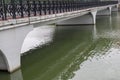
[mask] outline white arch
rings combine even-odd
[[[0,69],[3,70],[7,70],[9,68],[8,61],[6,57],[0,49]]]
[[[0,31],[0,48],[2,52],[2,55],[0,52],[3,61],[1,62],[5,63],[6,61],[6,65],[0,67],[0,69],[4,69],[9,71],[7,72],[12,72],[17,69],[21,66],[21,62],[20,57],[21,56],[20,53],[23,42],[27,34],[32,30],[33,30],[33,25],[29,25],[19,26],[12,25],[14,26],[9,26],[9,28],[5,29],[7,28],[2,28]]]

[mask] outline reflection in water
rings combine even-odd
[[[71,79],[74,80],[80,80],[78,79],[85,80],[119,80],[120,78],[120,61],[119,63],[120,59],[120,39],[119,41],[120,35],[119,36],[120,32],[120,27],[118,27],[119,22],[117,23],[111,23],[111,22],[111,20],[109,24],[111,25],[109,30],[109,26],[108,29],[103,28],[99,29],[98,28],[99,32],[98,34],[97,32],[97,36],[99,36],[99,39],[97,40],[97,44],[94,44],[97,46],[92,50],[88,52],[91,54],[95,53],[94,54],[92,58],[90,55],[90,58],[89,58],[80,65],[82,65],[80,69],[73,73],[76,75]],[[97,27],[101,27],[102,26],[107,27],[107,26],[101,25],[97,25]],[[116,18],[113,17],[113,21],[112,22],[113,22],[114,22]],[[120,16],[118,15],[117,15],[118,17],[117,18]],[[115,24],[116,24],[117,24],[116,26]],[[119,20],[120,22],[120,19]]]
[[[97,32],[96,25],[91,26],[93,27],[93,40],[97,40],[98,39]]]
[[[23,78],[21,70],[16,70],[18,71],[14,72],[11,74],[4,72],[0,72],[0,80],[23,80]]]
[[[114,13],[110,19],[108,16],[97,17],[97,25],[91,26],[93,25],[81,26],[68,26],[48,27],[46,28],[42,27],[37,30],[39,34],[36,39],[38,40],[38,42],[42,40],[40,38],[44,39],[44,35],[41,35],[43,31],[43,34],[47,34],[47,38],[45,38],[49,40],[53,40],[49,45],[45,45],[41,47],[38,47],[34,50],[28,52],[26,53],[31,53],[33,54],[29,54],[22,57],[22,76],[20,72],[18,77],[15,79],[14,75],[13,78],[8,74],[0,72],[0,79],[5,80],[15,80],[19,79],[20,76],[21,80],[119,80],[120,78],[120,57],[120,39],[119,41],[120,35],[120,26],[119,28],[120,22],[119,24],[120,18],[120,13]],[[39,33],[39,29],[40,31],[41,33]],[[38,37],[42,36],[41,38]],[[22,77],[23,74],[23,79]]]

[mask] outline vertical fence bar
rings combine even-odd
[[[56,13],[58,13],[58,1],[56,1]]]
[[[27,7],[28,14],[28,17],[30,17],[30,3],[31,2],[27,1],[27,5],[28,9]]]
[[[6,7],[5,0],[3,0],[3,14],[4,18],[3,16],[4,20],[7,20],[7,16]]]
[[[20,6],[21,16],[22,19],[24,17],[23,10],[23,1],[22,0],[18,1],[20,2]]]
[[[43,1],[43,7],[44,15],[46,15],[46,1]]]
[[[39,3],[39,14],[42,15],[42,5],[40,0]]]
[[[60,13],[62,13],[62,9],[61,11],[62,7],[61,1],[59,1],[59,9]]]
[[[16,5],[14,0],[11,0],[12,10],[13,17],[12,15],[13,19],[16,19],[16,6],[14,5]]]
[[[47,4],[48,6],[47,5],[48,10],[48,13],[51,14],[51,4],[49,0]]]
[[[33,1],[33,8],[34,16],[36,16],[37,5],[35,1]]]
[[[55,5],[53,0],[52,2],[52,9],[54,15],[55,13]]]

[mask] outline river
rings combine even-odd
[[[32,49],[31,50],[25,53],[21,58],[21,65],[22,63],[21,69],[11,74],[4,72],[0,71],[0,80],[120,80],[120,12],[113,12],[111,17],[109,16],[98,16],[97,19],[97,23],[96,25],[92,25],[62,26],[58,26],[56,27],[52,25],[50,26],[44,26],[34,29],[34,31],[29,34],[26,39],[23,46],[22,52],[24,52],[28,50],[28,49]],[[37,35],[33,33],[37,33],[39,35]]]

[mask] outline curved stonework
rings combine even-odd
[[[0,69],[3,70],[7,70],[8,67],[7,62],[6,56],[5,56],[1,50],[0,51]]]
[[[21,26],[17,27],[13,26],[8,26],[11,28],[7,29],[9,28],[6,29],[4,28],[0,30],[0,51],[1,49],[0,56],[0,70],[7,70],[8,72],[12,72],[17,69],[20,68],[21,64],[20,57],[21,55],[20,54],[22,45],[24,40],[26,36],[33,28],[33,26],[31,25],[27,25],[25,26]]]
[[[98,11],[97,14],[99,16],[107,16],[111,15],[111,8],[113,7],[106,7],[108,8]]]

